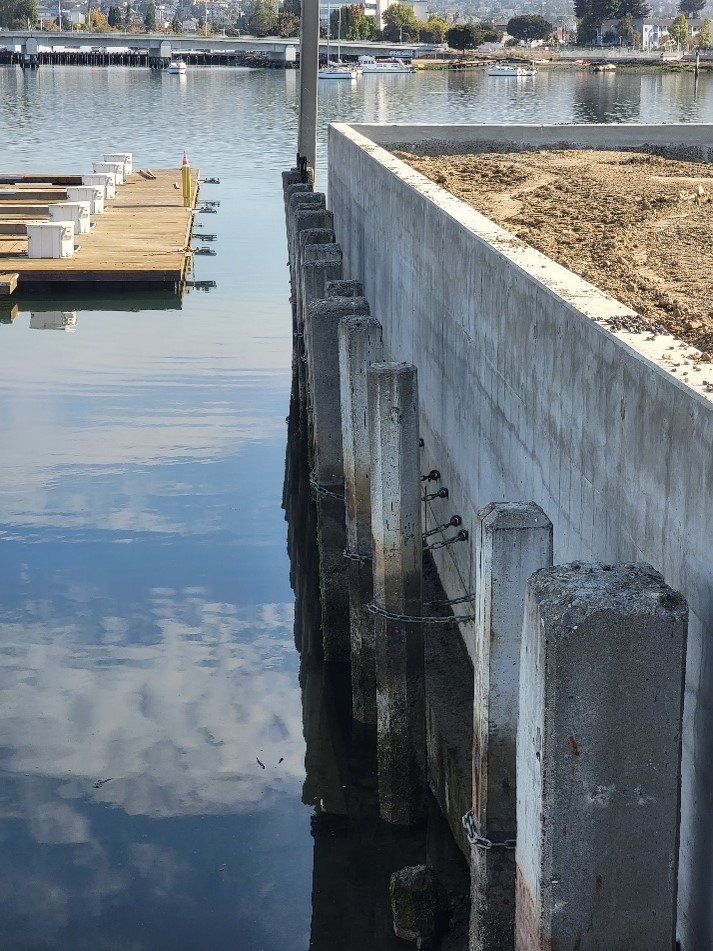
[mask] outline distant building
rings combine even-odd
[[[641,42],[641,48],[645,50],[656,50],[669,39],[668,30],[675,17],[663,18],[641,18],[633,20],[637,42]],[[617,20],[609,19],[603,21],[596,33],[596,45],[620,45],[620,40],[617,34]],[[687,19],[689,36],[694,37],[699,33],[703,23],[703,19]],[[604,38],[615,36],[614,40]]]

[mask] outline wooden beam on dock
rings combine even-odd
[[[133,172],[123,185],[117,187],[117,198],[107,202],[105,214],[94,216],[90,233],[75,236],[75,254],[72,258],[52,259],[31,259],[27,257],[27,237],[15,227],[25,217],[46,218],[47,206],[0,202],[0,269],[18,273],[22,286],[33,283],[52,283],[173,284],[184,279],[194,211],[183,206],[180,168],[167,170],[155,170],[150,181]],[[192,168],[192,206],[197,201],[199,170]],[[46,183],[48,175],[36,176]]]
[[[16,290],[19,278],[19,274],[15,272],[11,273],[0,273],[0,297],[9,297]]]

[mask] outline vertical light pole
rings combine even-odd
[[[300,42],[300,107],[297,158],[297,164],[302,174],[303,181],[307,181],[307,168],[314,169],[316,164],[316,128],[318,95],[317,86],[319,55],[319,0],[303,0]]]

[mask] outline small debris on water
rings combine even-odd
[[[256,757],[256,761],[260,767],[264,770],[266,768],[264,764],[260,759]]]
[[[112,781],[112,777],[109,777],[105,779],[100,779],[96,781],[93,785],[97,789],[101,787],[105,784],[111,781]]]

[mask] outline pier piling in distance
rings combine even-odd
[[[374,603],[377,613],[375,618],[377,715],[377,751],[380,816],[389,822],[410,827],[423,821],[425,813],[425,708],[422,623],[412,621],[422,614],[422,542],[418,388],[416,367],[410,364],[380,363],[368,368],[368,415],[372,466],[370,484]]]
[[[684,597],[669,587],[652,567],[642,564],[607,565],[575,563],[538,571],[528,582],[520,668],[520,698],[517,748],[516,951],[544,951],[550,949],[669,951],[675,946],[679,836],[681,727],[688,611]]]
[[[360,723],[376,724],[376,691],[374,618],[365,608],[373,599],[371,555],[371,518],[370,473],[371,463],[366,409],[368,401],[367,373],[369,365],[383,361],[382,326],[375,317],[346,317],[341,319],[338,330],[340,394],[342,427],[346,533],[346,552],[349,557],[349,584],[352,708],[353,716]],[[328,287],[344,291],[344,284],[353,283],[361,290],[359,282],[334,282]]]
[[[513,947],[515,906],[516,749],[520,651],[527,580],[536,570],[552,566],[553,538],[552,524],[538,504],[516,502],[491,504],[478,513],[474,659],[472,820],[475,833],[484,841],[471,845],[471,894],[470,951],[496,951]],[[512,846],[487,847],[489,843],[511,842]]]

